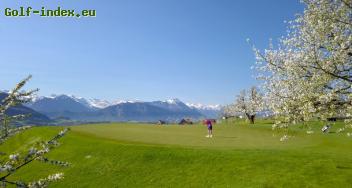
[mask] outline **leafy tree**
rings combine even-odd
[[[52,149],[58,146],[58,140],[69,130],[66,128],[55,136],[50,140],[45,142],[41,142],[31,148],[23,154],[18,153],[10,154],[8,160],[0,162],[0,186],[5,187],[8,185],[14,185],[18,187],[46,187],[50,182],[59,180],[63,178],[63,174],[61,173],[54,174],[42,179],[32,182],[12,181],[8,180],[8,177],[15,173],[23,167],[28,165],[35,160],[47,163],[64,166],[69,164],[61,161],[51,160],[44,156]],[[0,142],[3,143],[9,138],[31,127],[28,126],[18,127],[11,126],[11,122],[22,119],[29,115],[16,115],[12,116],[5,113],[12,107],[14,107],[29,101],[31,100],[33,94],[38,91],[38,89],[27,91],[21,91],[22,87],[32,78],[29,75],[27,78],[18,83],[14,89],[10,91],[8,95],[0,104]]]
[[[289,22],[288,35],[280,39],[277,48],[272,45],[262,53],[258,49],[254,48],[257,58],[256,67],[258,71],[258,78],[263,81],[263,86],[268,104],[271,110],[278,118],[274,127],[286,127],[291,124],[308,121],[317,118],[326,120],[331,117],[345,117],[347,124],[352,116],[352,32],[352,1],[348,0],[304,0],[306,8],[303,14],[297,16],[295,20]]]

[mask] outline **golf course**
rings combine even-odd
[[[51,159],[69,162],[68,167],[56,166],[35,161],[9,177],[9,181],[20,179],[27,182],[45,177],[49,174],[60,172],[64,173],[64,179],[50,184],[50,187],[352,187],[352,138],[347,136],[347,132],[337,133],[342,124],[334,122],[329,134],[319,131],[324,124],[319,122],[310,123],[310,134],[307,134],[307,128],[299,125],[293,127],[287,132],[273,131],[271,127],[273,122],[261,120],[252,125],[242,121],[220,122],[214,125],[214,138],[206,138],[206,127],[200,124],[188,125],[164,125],[121,123],[81,125],[69,127],[70,131],[60,140],[60,145],[47,155]],[[48,140],[65,127],[34,127],[10,138],[7,142],[0,146],[0,150],[8,154],[2,156],[4,161],[10,153],[20,153],[26,151],[37,142]],[[288,140],[279,140],[285,134],[289,135]]]

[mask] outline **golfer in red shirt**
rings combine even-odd
[[[209,138],[212,138],[213,137],[212,130],[212,121],[208,119],[207,119],[203,121],[204,123],[207,127],[208,131],[208,135],[205,137]]]

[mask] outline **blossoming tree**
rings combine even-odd
[[[274,127],[281,127],[318,118],[324,120],[333,117],[343,117],[347,119],[346,123],[352,116],[352,37],[352,1],[342,0],[304,0],[306,8],[303,14],[297,16],[295,20],[289,22],[289,30],[287,36],[280,39],[276,48],[271,43],[269,48],[262,52],[254,48],[257,57],[256,68],[258,71],[258,78],[263,81],[263,86],[270,110],[279,118]]]
[[[263,100],[262,96],[258,91],[256,87],[252,87],[249,91],[243,90],[240,93],[237,97],[235,102],[232,106],[232,107],[228,109],[234,113],[242,113],[247,117],[251,124],[254,124],[257,113],[263,110]]]
[[[31,148],[27,152],[16,153],[10,154],[8,160],[0,162],[0,186],[5,187],[8,185],[13,185],[17,187],[46,187],[50,182],[58,180],[64,177],[62,173],[54,174],[42,179],[35,181],[31,182],[27,182],[8,180],[8,177],[15,173],[25,166],[29,165],[32,161],[39,161],[56,165],[66,166],[69,164],[61,161],[51,160],[44,156],[52,149],[58,146],[58,141],[69,129],[64,129],[50,140],[45,142],[41,142]],[[12,116],[7,114],[7,111],[11,108],[26,102],[30,101],[33,94],[38,91],[38,89],[27,91],[21,91],[22,87],[32,78],[29,75],[28,77],[16,85],[16,87],[12,90],[10,92],[4,100],[0,102],[0,143],[4,143],[9,138],[31,127],[27,126],[17,128],[11,126],[11,122],[27,117],[29,115],[21,115],[23,114]]]

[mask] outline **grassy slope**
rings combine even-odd
[[[33,178],[44,177],[51,173],[63,171],[66,177],[63,181],[52,184],[52,187],[237,187],[352,187],[352,138],[338,134],[330,134],[324,135],[318,132],[312,135],[307,135],[301,130],[297,129],[291,132],[293,136],[288,142],[279,142],[281,134],[270,131],[270,124],[262,124],[253,126],[221,124],[214,127],[215,138],[211,139],[205,138],[206,130],[203,126],[197,125],[184,127],[176,126],[162,126],[125,124],[89,125],[72,127],[72,131],[62,139],[62,146],[50,153],[50,158],[68,161],[73,164],[66,168],[52,166],[48,169],[46,164],[36,163],[31,168],[25,168],[12,177],[21,176],[27,181]],[[38,127],[16,136],[0,147],[0,151],[5,151],[9,153],[21,143],[26,142],[32,143],[38,140],[47,139],[62,128],[56,127]]]

